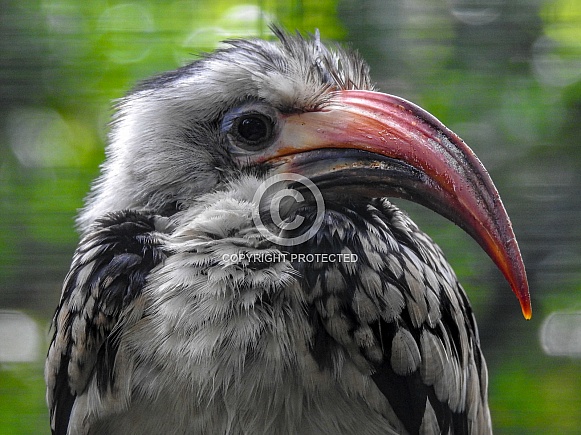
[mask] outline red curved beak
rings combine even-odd
[[[475,239],[491,258],[507,279],[519,301],[525,318],[530,320],[532,312],[525,268],[510,220],[499,195],[487,171],[471,149],[454,133],[433,116],[419,107],[398,97],[371,91],[346,90],[333,93],[326,105],[315,111],[285,116],[277,143],[262,155],[258,161],[279,165],[278,171],[297,172],[331,188],[339,183],[355,190],[357,194],[370,197],[387,196],[403,197],[428,207],[457,224]]]

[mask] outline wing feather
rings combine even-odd
[[[113,389],[115,381],[114,365],[117,349],[116,332],[123,326],[122,319],[140,295],[150,271],[166,257],[159,231],[161,221],[156,217],[129,211],[123,211],[110,214],[97,221],[82,239],[74,255],[70,270],[65,279],[62,296],[53,320],[54,335],[49,349],[45,372],[47,387],[47,399],[50,411],[52,433],[58,435],[67,434],[70,416],[77,397],[84,392],[92,378],[96,377],[97,387],[102,391]]]
[[[439,433],[467,434],[476,409],[481,414],[487,412],[485,376],[485,365],[479,350],[476,328],[470,307],[462,288],[438,247],[402,213],[386,201],[379,200],[365,210],[343,208],[340,213],[329,214],[329,228],[344,228],[341,239],[332,232],[320,237],[315,244],[294,249],[308,249],[309,253],[350,251],[358,255],[357,266],[325,265],[315,270],[300,264],[295,265],[305,279],[307,292],[311,300],[311,320],[317,333],[310,350],[322,369],[333,366],[332,358],[341,348],[363,372],[370,372],[371,378],[399,420],[392,427],[404,427],[409,434],[427,433],[437,428]],[[317,292],[308,293],[312,287]]]

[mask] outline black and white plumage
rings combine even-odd
[[[519,299],[526,318],[531,316],[524,268],[506,212],[486,171],[463,142],[428,113],[398,97],[373,92],[366,64],[355,54],[276,30],[280,41],[238,40],[188,66],[142,83],[120,103],[110,137],[107,160],[79,219],[81,236],[54,320],[54,334],[46,365],[47,394],[53,434],[341,434],[482,434],[492,432],[487,401],[487,372],[470,303],[439,248],[403,213],[381,196],[404,197],[426,205],[460,225],[479,242],[507,277]],[[255,194],[271,175],[289,173],[305,175],[319,187],[326,203],[322,215],[310,200],[281,207],[281,216],[289,221],[300,215],[304,227],[318,222],[319,230],[304,243],[286,246],[272,242],[254,221],[261,206]],[[343,255],[356,261],[298,261],[300,254]],[[289,227],[278,234],[288,238],[302,229]]]

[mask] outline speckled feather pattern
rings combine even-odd
[[[105,262],[112,258],[109,235],[118,221],[105,219],[96,225],[77,251],[66,292],[56,320],[57,332],[49,356],[47,371],[53,389],[62,370],[67,371],[69,391],[61,385],[50,399],[57,414],[68,393],[75,397],[71,417],[72,433],[134,433],[136,421],[141,433],[328,433],[331,427],[334,433],[485,433],[488,427],[477,427],[480,421],[489,422],[486,404],[486,369],[480,354],[473,319],[461,288],[438,248],[407,217],[384,199],[361,208],[329,209],[319,238],[303,248],[308,251],[358,253],[357,263],[322,264],[310,270],[307,263],[275,262],[270,264],[224,261],[225,254],[281,254],[254,229],[252,194],[259,181],[248,178],[225,191],[200,198],[199,206],[174,216],[171,224],[161,217],[162,233],[151,224],[145,233],[135,232],[131,241],[145,252],[155,249],[161,262],[152,261],[144,288],[130,290],[123,305],[97,271],[86,271],[87,264]],[[116,364],[107,364],[107,355],[97,349],[105,343],[121,313],[111,312],[109,324],[101,321],[110,310],[123,310],[123,323],[115,325]],[[135,270],[135,262],[124,256],[125,265],[116,278],[126,280]],[[409,385],[409,398],[389,389],[393,382]],[[130,226],[136,225],[135,218],[154,223],[157,219],[129,214]],[[69,344],[67,354],[54,356],[63,341]],[[90,296],[84,290],[100,288]]]

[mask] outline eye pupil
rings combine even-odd
[[[260,116],[253,115],[244,118],[240,120],[237,130],[240,137],[250,143],[260,142],[268,137],[270,129],[268,122]]]
[[[241,153],[245,155],[261,151],[270,146],[276,138],[277,131],[277,113],[266,105],[256,104],[246,105],[235,109],[225,114],[222,123],[222,128],[231,147],[232,153]]]

